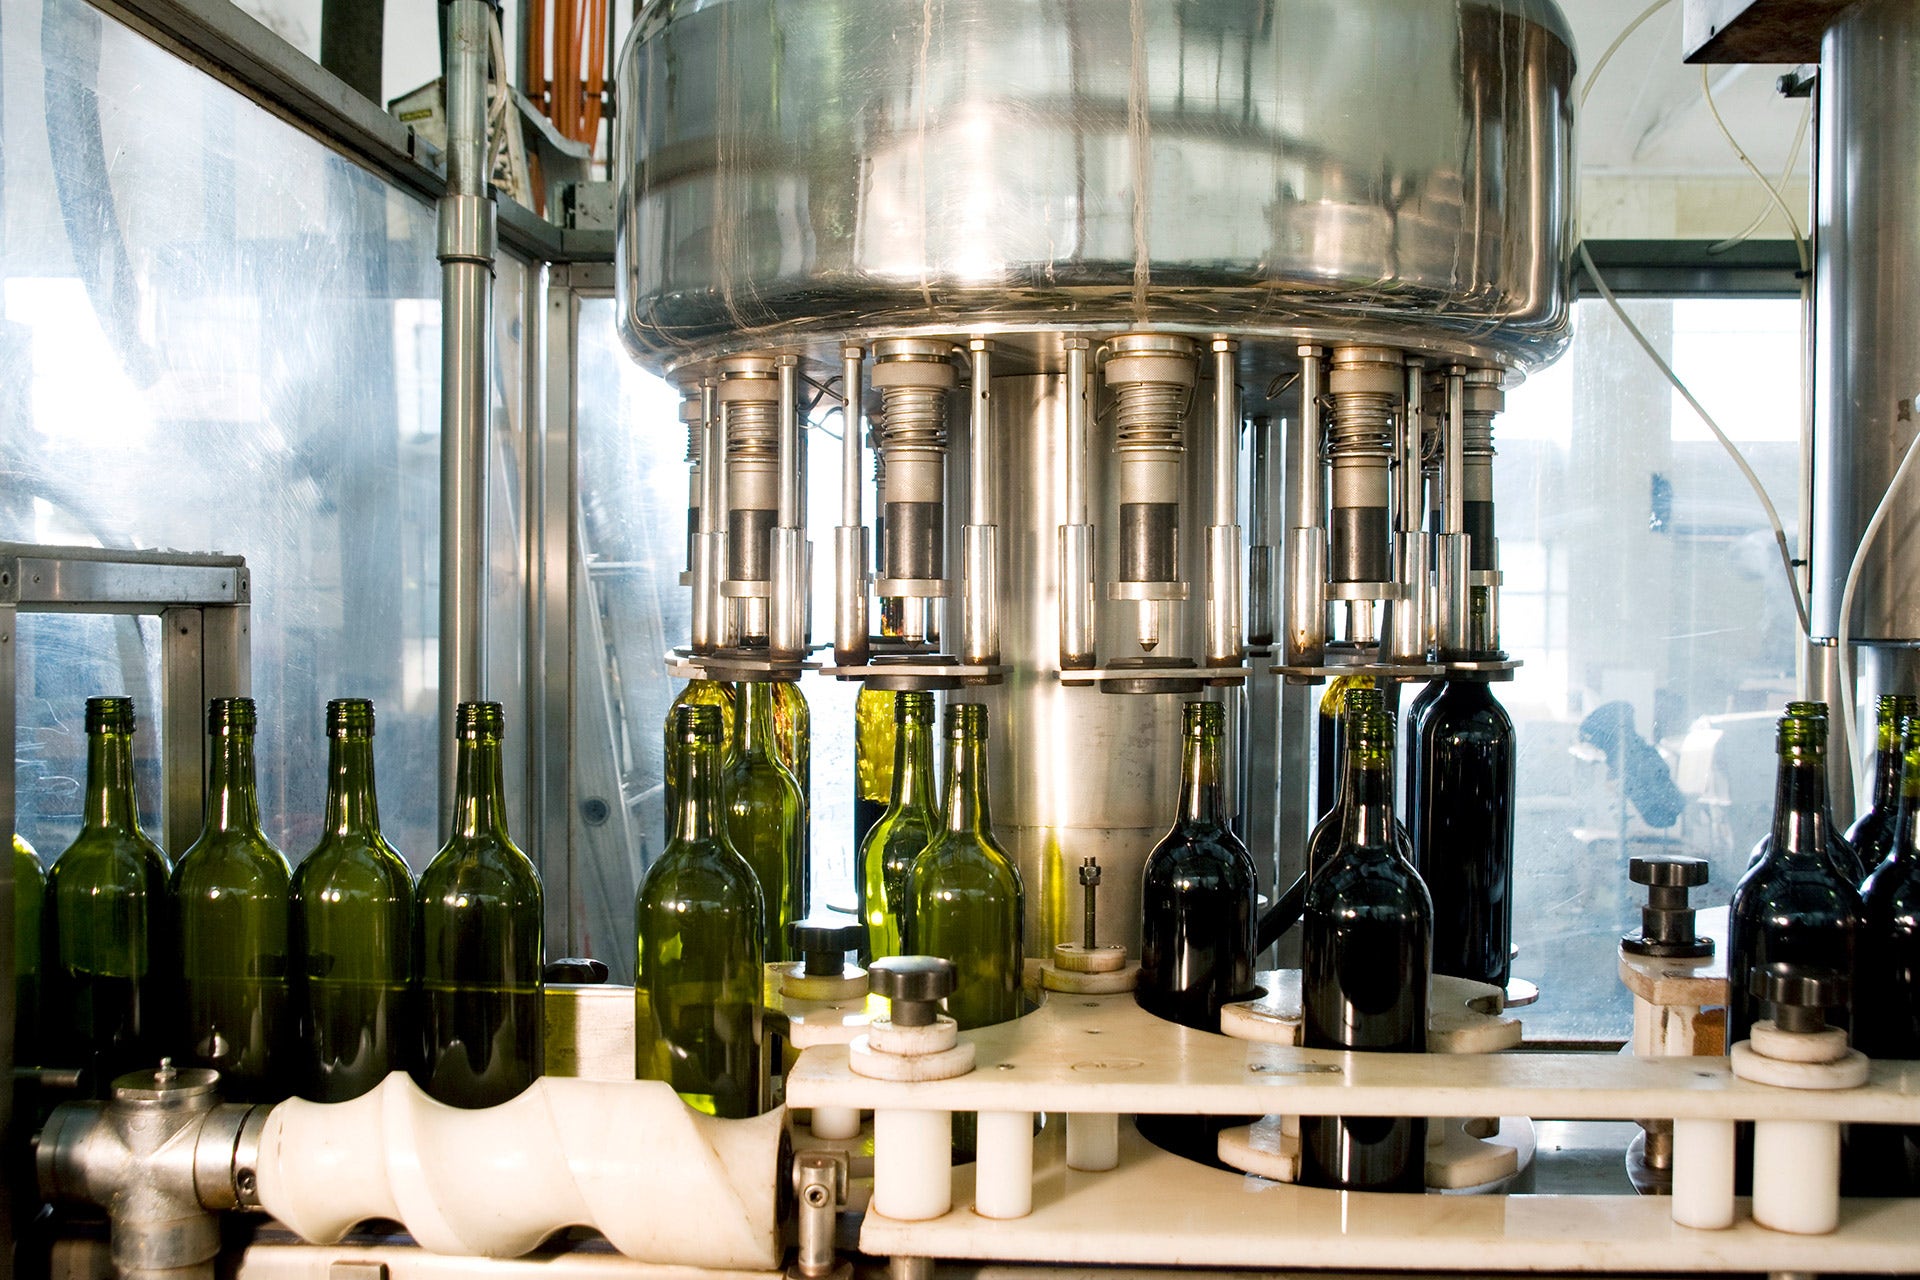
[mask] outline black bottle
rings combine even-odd
[[[1511,720],[1484,679],[1450,679],[1434,683],[1439,693],[1423,701],[1407,744],[1409,785],[1408,818],[1416,866],[1432,898],[1434,912],[1433,971],[1505,988],[1510,977],[1515,745]]]
[[[1415,1053],[1426,1051],[1433,914],[1427,892],[1398,842],[1394,817],[1393,720],[1386,711],[1352,713],[1346,720],[1345,821],[1337,851],[1309,886],[1303,923],[1303,1044],[1309,1048]],[[1428,1122],[1422,1117],[1301,1117],[1301,1182],[1342,1190],[1423,1191]]]
[[[1873,866],[1864,862],[1849,840],[1841,837],[1834,819],[1830,799],[1826,802],[1825,823],[1828,835],[1827,844],[1829,860],[1841,876],[1858,887]],[[1811,701],[1794,701],[1787,704],[1786,717],[1790,719],[1816,719],[1820,721],[1823,743],[1828,731],[1828,709],[1826,703]],[[1768,852],[1773,837],[1770,832],[1761,837],[1750,850],[1748,868],[1756,867]]]
[[[1748,1038],[1750,1027],[1763,1016],[1759,1000],[1749,992],[1746,978],[1756,966],[1784,962],[1837,972],[1847,977],[1848,1002],[1828,1012],[1831,1025],[1850,1027],[1857,941],[1863,904],[1853,882],[1841,871],[1832,846],[1842,842],[1832,828],[1827,799],[1827,720],[1801,704],[1792,704],[1778,728],[1779,761],[1773,824],[1764,855],[1738,882],[1730,908],[1728,971],[1730,982],[1726,1040],[1729,1047]]]
[[[1309,881],[1330,861],[1339,844],[1344,829],[1346,798],[1343,767],[1342,780],[1337,790],[1335,803],[1315,825],[1309,836],[1305,860],[1305,873]],[[1378,687],[1355,685],[1345,689],[1343,715],[1388,710],[1387,697]],[[1401,846],[1402,854],[1410,863],[1413,859],[1413,845],[1405,823],[1396,821],[1396,837]]]
[[[1846,833],[1847,842],[1852,845],[1866,875],[1871,875],[1894,849],[1894,828],[1901,801],[1902,767],[1902,726],[1907,719],[1920,714],[1920,699],[1907,695],[1882,695],[1877,699],[1876,754],[1871,808],[1859,817]]]
[[[1920,1059],[1920,718],[1909,716],[1902,721],[1898,750],[1888,753],[1903,760],[1888,854],[1868,876],[1863,889],[1863,925],[1859,949],[1859,1006],[1874,1012],[1858,1021],[1853,1033],[1854,1046],[1872,1058]],[[1907,1195],[1920,1180],[1920,1126],[1854,1126],[1849,1127],[1844,1176],[1847,1195]]]
[[[1229,828],[1223,781],[1222,746],[1225,712],[1219,703],[1191,702],[1184,707],[1182,782],[1178,814],[1171,829],[1150,854],[1142,873],[1143,933],[1137,1003],[1156,1016],[1197,1029],[1218,1031],[1222,1004],[1249,996],[1253,988],[1253,921],[1257,875],[1249,852]]]

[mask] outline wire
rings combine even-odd
[[[1797,217],[1787,205],[1775,184],[1760,171],[1734,136],[1722,117],[1713,98],[1708,67],[1703,65],[1701,69],[1701,84],[1706,103],[1714,121],[1744,167],[1765,189],[1774,205],[1785,218],[1795,244],[1802,272],[1810,269],[1810,258],[1808,246]]]
[[[1605,68],[1622,45],[1646,22],[1670,4],[1673,0],[1655,0],[1623,29],[1603,53],[1588,76],[1579,95],[1579,106],[1584,109],[1587,100]]]
[[[1809,128],[1813,112],[1813,106],[1810,98],[1808,104],[1802,114],[1784,167],[1777,181],[1783,187],[1792,177]],[[1710,255],[1718,255],[1726,252],[1749,239],[1764,223],[1772,210],[1769,204],[1763,206],[1745,228],[1733,236],[1709,246],[1706,252]]]
[[[1731,457],[1759,500],[1773,531],[1803,636],[1811,634],[1808,610],[1794,567],[1792,554],[1782,520],[1759,478],[1738,448],[1628,315],[1598,271],[1583,242],[1577,249],[1587,274],[1627,331],[1694,411]]]
[[[1840,603],[1836,642],[1836,655],[1839,687],[1837,691],[1845,737],[1852,761],[1855,741],[1853,673],[1849,637],[1853,598],[1867,554],[1887,514],[1892,508],[1892,500],[1920,452],[1920,431],[1916,431],[1901,463],[1891,479],[1862,535],[1846,576]]]

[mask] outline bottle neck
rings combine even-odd
[[[451,834],[454,839],[506,838],[502,748],[498,737],[463,738],[459,741],[456,760],[456,785]]]
[[[210,832],[257,833],[260,825],[253,740],[252,734],[228,730],[215,735],[207,808],[207,827]]]
[[[933,813],[935,802],[935,782],[933,771],[932,731],[930,725],[908,722],[899,725],[897,731],[892,789],[889,808],[896,812],[916,807],[927,813]]]
[[[985,743],[971,737],[948,737],[948,768],[945,794],[946,830],[961,834],[979,834],[990,830],[991,824],[985,774]]]
[[[691,741],[683,740],[677,753],[677,784],[678,811],[675,816],[674,839],[683,842],[713,842],[718,836],[720,802],[720,746],[715,742],[695,739]]]
[[[764,683],[743,682],[739,685],[735,703],[734,748],[738,758],[758,760],[778,757],[774,722],[772,685]]]
[[[1180,822],[1185,825],[1225,826],[1227,819],[1223,780],[1222,743],[1218,734],[1185,735],[1183,745],[1182,780],[1179,808]]]
[[[87,776],[83,823],[87,830],[130,831],[138,826],[138,816],[133,794],[132,747],[131,734],[104,730],[89,736]]]
[[[378,836],[379,822],[374,776],[373,746],[371,737],[350,734],[331,738],[329,750],[329,783],[326,803],[325,830],[337,836]]]
[[[1825,762],[1821,755],[1807,754],[1782,755],[1777,778],[1775,809],[1771,845],[1774,854],[1781,857],[1806,857],[1824,860],[1827,852],[1828,822],[1827,784]]]
[[[1903,757],[1896,734],[1890,734],[1883,729],[1880,735],[1880,744],[1878,749],[1872,808],[1883,813],[1893,813],[1902,803],[1902,787]]]
[[[1391,850],[1395,843],[1394,792],[1390,754],[1378,749],[1363,750],[1350,747],[1342,785],[1342,845]]]

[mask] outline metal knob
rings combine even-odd
[[[891,1021],[899,1027],[932,1026],[938,1015],[938,1004],[955,990],[958,973],[950,960],[927,956],[900,956],[876,959],[869,970],[870,991],[891,1001]]]
[[[1790,961],[1754,966],[1749,975],[1748,991],[1772,1008],[1774,1022],[1781,1030],[1796,1033],[1818,1033],[1826,1028],[1826,1010],[1842,1006],[1847,998],[1847,981],[1844,975],[1834,970],[1798,965]]]
[[[792,922],[788,929],[791,948],[802,956],[804,974],[812,976],[840,976],[843,970],[846,953],[861,947],[867,936],[866,926],[856,921],[801,920]]]
[[[1698,938],[1695,929],[1695,910],[1689,901],[1690,890],[1707,883],[1710,873],[1706,860],[1675,854],[1656,854],[1631,858],[1629,872],[1631,881],[1648,887],[1648,900],[1642,909],[1642,930],[1622,938],[1622,949],[1629,954],[1658,958],[1707,958],[1713,954],[1713,940]]]

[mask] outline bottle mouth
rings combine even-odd
[[[375,713],[372,701],[364,698],[344,698],[329,701],[326,706],[326,723],[329,736],[337,737],[349,734],[372,736],[375,730]]]
[[[456,735],[463,738],[498,737],[504,733],[505,723],[504,711],[500,703],[487,701],[475,701],[458,703],[454,718]]]
[[[946,709],[946,730],[949,737],[969,737],[984,741],[988,735],[987,710],[983,703],[952,703]]]
[[[87,733],[110,732],[133,733],[136,723],[134,700],[128,696],[99,696],[87,698],[85,718]]]
[[[1184,703],[1183,712],[1183,724],[1185,735],[1193,737],[1213,736],[1225,731],[1225,709],[1220,703],[1201,701]]]
[[[932,693],[920,690],[906,690],[895,693],[895,720],[897,724],[928,724],[932,722],[934,701]]]
[[[1376,686],[1350,687],[1344,695],[1344,712],[1350,715],[1358,713],[1363,714],[1384,710],[1386,705],[1384,692]]]
[[[685,743],[720,743],[722,736],[722,725],[720,710],[712,705],[681,705],[675,711],[675,740]]]
[[[234,731],[251,732],[257,727],[257,711],[255,701],[251,697],[212,698],[208,710],[208,731],[215,734]]]
[[[1367,752],[1390,752],[1393,746],[1395,726],[1393,718],[1381,705],[1361,710],[1349,709],[1346,719],[1346,732],[1356,751]]]
[[[1798,719],[1816,719],[1824,723],[1830,714],[1827,703],[1820,701],[1790,701],[1786,707],[1786,717]]]
[[[1787,715],[1778,722],[1777,747],[1781,753],[1795,753],[1824,751],[1828,738],[1828,725],[1824,704],[1790,703]],[[1818,707],[1818,714],[1796,712],[1795,707]]]

